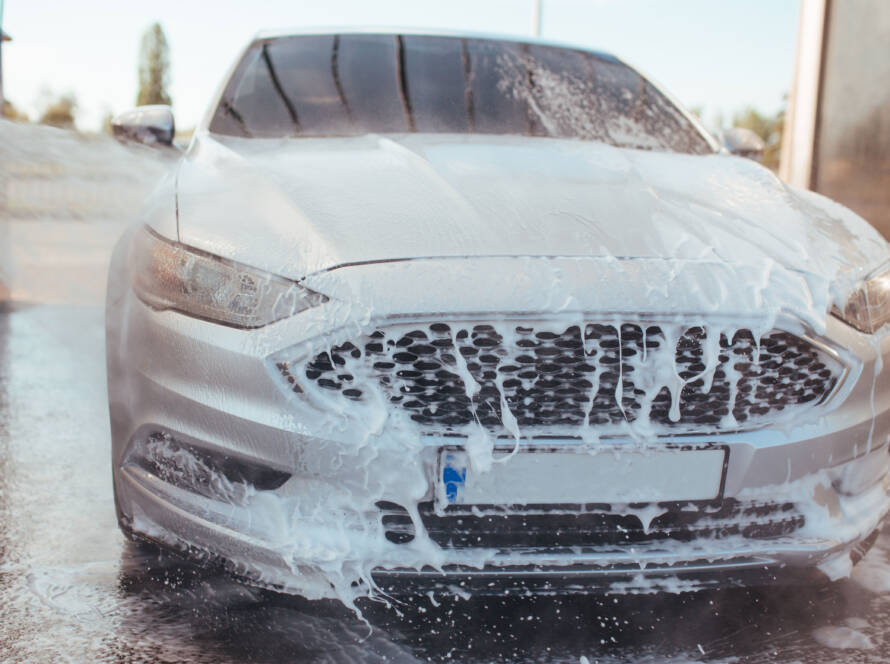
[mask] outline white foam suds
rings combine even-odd
[[[240,529],[240,517],[254,526],[253,535],[290,566],[291,576],[277,579],[273,568],[262,570],[263,580],[307,595],[332,594],[352,606],[357,596],[376,593],[370,573],[378,568],[440,569],[449,562],[481,567],[504,559],[484,548],[442,549],[426,533],[418,505],[431,500],[443,511],[439,449],[463,448],[469,473],[496,475],[527,448],[545,444],[589,453],[640,454],[663,447],[667,436],[759,429],[758,410],[739,406],[755,390],[743,364],[757,367],[764,385],[789,385],[779,359],[764,363],[773,330],[822,341],[833,333],[832,305],[842,307],[866,275],[890,260],[887,243],[856,215],[812,193],[792,189],[752,162],[717,154],[700,156],[618,148],[600,142],[476,135],[416,134],[296,140],[241,139],[200,136],[179,169],[179,235],[184,244],[294,280],[331,300],[259,331],[243,342],[254,355],[268,358],[269,376],[280,383],[276,361],[287,366],[300,391],[281,383],[289,402],[267,422],[292,444],[297,466],[293,479],[276,496],[233,501],[229,528]],[[849,442],[859,452],[887,436],[873,424],[881,412],[881,355],[888,345],[876,336],[872,344],[825,354],[824,365],[838,378],[848,366],[847,381],[825,407],[816,399],[769,413],[752,446],[776,446],[817,434],[816,421],[852,394],[864,400],[870,383],[872,431]],[[803,505],[807,536],[843,529],[843,519],[818,500],[835,493],[831,472],[800,478],[802,464],[782,456],[768,486],[737,491],[729,498],[764,503],[782,500]],[[620,135],[643,149],[655,146],[626,123],[600,127],[591,108],[561,103],[591,96],[586,82],[537,69],[534,80],[555,94],[527,100],[544,126],[568,125],[592,139]],[[545,378],[501,371],[506,359],[529,351],[516,347],[524,324],[539,334],[561,336],[574,327],[583,357],[560,358],[578,369],[569,386],[543,387]],[[667,542],[663,548],[666,565],[703,557],[717,560],[752,543],[738,535],[701,545]],[[578,403],[579,424],[523,425],[522,407],[533,392],[541,401]],[[399,336],[436,322],[449,325],[434,349],[400,362]],[[377,502],[400,504],[414,525],[414,540],[399,545],[387,539]],[[442,371],[457,377],[444,400],[424,391],[434,380],[412,365],[433,357]],[[640,491],[640,499],[611,506],[615,513],[637,515],[647,531],[663,511]],[[468,348],[476,325],[491,327],[504,354],[476,363],[487,347]],[[709,424],[686,423],[689,410],[710,399],[730,402]],[[307,377],[306,364],[323,353],[332,366],[326,387]],[[446,428],[419,423],[465,406],[470,416]],[[376,332],[392,343],[371,360],[363,350]],[[608,348],[598,344],[594,326],[615,329]],[[834,576],[850,573],[841,558],[823,563]],[[837,506],[853,514],[857,501],[839,496]],[[378,358],[388,366],[385,384],[372,364]],[[678,593],[688,587],[675,580],[658,586]],[[625,590],[647,587],[643,575]],[[506,86],[517,77],[505,62]],[[350,342],[356,353],[335,350]],[[559,484],[560,477],[534,480]]]
[[[890,593],[890,563],[879,559],[873,555],[869,555],[853,569],[851,575],[852,581],[865,590],[871,593],[880,594]]]
[[[276,538],[268,543],[290,564],[291,576],[283,580],[271,569],[256,570],[264,583],[276,584],[308,596],[335,596],[351,607],[359,595],[380,595],[371,577],[374,568],[439,568],[453,562],[478,567],[495,562],[499,552],[483,548],[454,551],[441,548],[427,534],[417,505],[433,498],[439,515],[445,503],[444,485],[437,481],[437,447],[425,441],[429,433],[389,398],[410,383],[397,377],[389,387],[382,385],[366,356],[336,350],[346,341],[358,342],[377,329],[390,329],[377,319],[363,316],[360,326],[351,324],[285,352],[302,391],[292,396],[297,419],[301,412],[321,416],[317,430],[340,441],[324,443],[306,462],[321,464],[316,472],[324,477],[327,455],[336,453],[335,475],[350,478],[336,490],[325,481],[302,482],[296,494],[278,499],[270,495],[246,504],[255,523],[275,524]],[[636,454],[653,449],[652,442],[682,419],[683,388],[694,383],[705,396],[715,389],[718,368],[730,366],[719,358],[740,330],[770,331],[775,322],[756,317],[710,326],[702,315],[701,366],[689,377],[680,379],[677,348],[694,322],[655,321],[660,331],[643,336],[643,351],[621,357],[635,380],[638,418],[628,417],[613,427],[590,421],[605,364],[589,375],[590,391],[582,395],[587,409],[582,426],[575,429],[587,453],[602,451],[603,432],[625,436]],[[514,413],[503,374],[482,384],[459,349],[470,341],[475,322],[449,321],[447,353],[455,359],[446,368],[457,376],[461,395],[472,404],[473,421],[456,429],[463,437],[443,440],[465,450],[468,473],[485,474],[497,463],[506,464],[535,440],[535,430],[523,427]],[[824,536],[827,529],[838,537],[863,538],[868,532],[840,532],[834,506],[817,503],[838,478],[827,472],[794,480],[789,458],[783,484],[740,491],[734,498],[753,503],[791,502],[802,507],[807,523],[801,535]],[[654,564],[681,564],[684,559],[707,558],[717,562],[750,545],[741,535],[725,538],[706,546],[700,543],[668,542],[659,559],[643,548],[638,555],[641,573],[629,581],[612,584],[611,593],[681,592],[696,589],[696,582],[642,573]],[[350,401],[302,375],[304,363],[320,354],[364,393],[360,401]],[[375,506],[379,500],[403,506],[411,520],[415,535],[410,543],[396,544],[387,540]],[[637,503],[611,505],[614,512],[638,516],[645,533],[666,508],[648,501],[642,486]],[[588,324],[571,312],[534,320],[534,330],[559,335],[574,325],[585,331]],[[820,566],[832,579],[849,575],[852,565],[848,554],[822,561]],[[664,389],[670,394],[671,423],[660,423],[648,416]],[[510,347],[522,320],[487,321]],[[492,403],[500,407],[501,428],[482,424]],[[602,351],[585,339],[581,343],[585,359],[592,363]],[[731,384],[742,380],[742,372],[726,369],[724,380]],[[838,497],[840,509],[857,511],[857,501]],[[498,392],[486,402],[477,401],[484,389]],[[611,396],[617,406],[628,396],[617,389]],[[622,447],[610,443],[610,453],[622,458]],[[793,429],[796,413],[781,414]],[[605,324],[620,328],[622,319],[606,319]],[[520,379],[530,388],[536,379]],[[410,322],[397,329],[417,329]],[[569,564],[569,557],[549,564]],[[393,327],[392,340],[403,334]],[[764,351],[755,347],[753,361]],[[458,595],[468,592],[455,586]]]
[[[826,647],[836,649],[849,649],[870,650],[875,647],[874,643],[868,636],[857,630],[846,626],[825,626],[815,629],[812,633],[813,638],[820,644]]]

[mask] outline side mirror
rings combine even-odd
[[[140,107],[120,113],[113,118],[111,124],[113,136],[122,143],[133,142],[154,147],[159,146],[172,147],[175,133],[175,127],[174,116],[170,107],[165,105],[149,105]]]
[[[731,154],[748,158],[761,162],[765,146],[765,142],[755,133],[751,130],[739,127],[734,127],[719,131],[716,136],[720,142]]]

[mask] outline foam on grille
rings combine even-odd
[[[819,403],[832,393],[842,368],[820,348],[794,334],[774,329],[757,339],[750,329],[731,330],[638,323],[582,323],[556,328],[508,321],[496,323],[463,323],[443,322],[385,327],[316,355],[298,369],[282,362],[278,370],[293,384],[297,371],[323,389],[355,401],[365,400],[369,377],[393,408],[405,410],[424,429],[457,432],[477,423],[492,431],[532,428],[537,433],[550,428],[579,427],[605,429],[631,424],[650,424],[671,429],[706,431],[742,428],[784,417],[792,411]]]

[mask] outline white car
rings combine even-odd
[[[626,592],[791,580],[816,572],[838,579],[868,549],[888,509],[890,378],[890,255],[886,241],[860,217],[821,196],[789,187],[758,164],[723,151],[684,110],[638,72],[610,54],[526,39],[459,34],[345,33],[263,35],[250,44],[224,84],[189,147],[115,251],[109,280],[107,340],[113,471],[119,522],[126,533],[204,559],[220,560],[252,583],[314,598],[421,592],[522,593]],[[173,139],[170,109],[154,107],[118,118],[119,134],[163,146]]]

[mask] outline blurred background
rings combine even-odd
[[[890,42],[890,4],[884,0],[689,0],[670,3],[657,0],[454,0],[448,3],[400,0],[334,0],[324,3],[272,0],[257,3],[223,0],[212,4],[175,0],[156,0],[151,3],[122,3],[117,0],[0,0],[0,102],[3,118],[16,123],[50,126],[73,132],[89,141],[109,132],[111,116],[138,104],[169,103],[175,110],[180,143],[186,143],[220,81],[249,39],[260,29],[331,27],[340,25],[403,26],[536,35],[613,52],[654,78],[716,133],[733,126],[755,132],[765,143],[761,162],[790,183],[825,193],[854,209],[890,237],[890,60],[885,56]],[[77,182],[76,190],[46,187],[47,166],[33,165],[26,168],[7,162],[0,202],[9,217],[120,214],[103,189]],[[139,201],[113,190],[112,199],[125,208]],[[73,166],[70,159],[54,163],[50,170]]]
[[[657,0],[453,0],[446,3],[423,0],[333,0],[325,2],[270,0],[248,3],[236,0],[220,0],[211,6],[195,1],[156,0],[150,3],[124,3],[117,0],[5,0],[4,30],[14,37],[4,48],[4,89],[10,116],[60,124],[73,122],[80,131],[101,131],[110,115],[151,98],[171,100],[184,133],[194,126],[228,68],[257,30],[365,25],[457,29],[524,35],[530,34],[610,51],[648,73],[717,128],[737,121],[753,124],[756,120],[743,118],[750,107],[765,126],[775,121],[790,91],[799,0],[729,0],[717,3],[705,0],[668,3]],[[148,94],[145,75],[156,75],[160,87]]]
[[[881,230],[890,239],[890,75],[890,3],[879,0],[803,0],[800,9],[795,52],[795,67],[785,129],[781,146],[779,176],[797,186],[813,189],[848,206]]]
[[[853,209],[890,237],[890,29],[890,3],[885,0],[697,0],[455,0],[444,4],[430,0],[333,0],[323,3],[288,0],[243,1],[221,0],[212,5],[184,0],[125,3],[115,0],[0,0],[0,300],[95,302],[101,300],[106,257],[123,226],[137,214],[146,193],[176,155],[119,146],[109,138],[111,117],[138,104],[171,104],[175,112],[178,144],[185,146],[215,90],[242,49],[258,30],[347,26],[408,26],[528,35],[610,51],[647,73],[696,115],[718,137],[734,126],[750,130],[764,142],[760,161],[788,183],[821,192]]]

